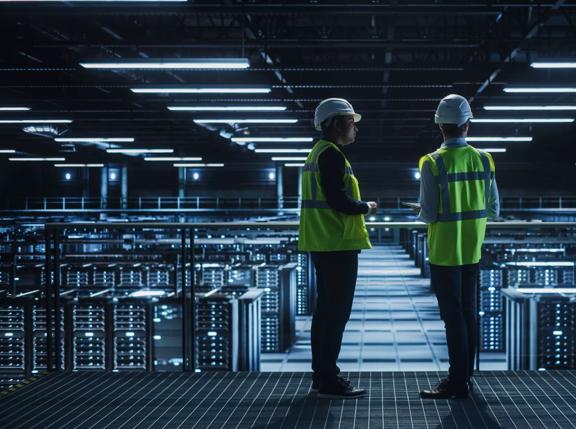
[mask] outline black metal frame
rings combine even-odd
[[[61,304],[60,300],[61,272],[60,258],[61,246],[60,237],[67,227],[63,225],[53,225],[47,224],[45,231],[45,277],[46,324],[47,338],[47,371],[61,371],[61,351],[59,346],[53,353],[53,347],[61,342],[61,332],[59,328],[61,326],[60,313]],[[195,317],[194,302],[195,290],[193,269],[194,265],[194,229],[187,225],[176,224],[170,225],[165,224],[161,227],[179,229],[181,237],[180,264],[181,280],[179,297],[182,310],[182,350],[183,372],[194,372],[196,368],[195,351]],[[118,224],[95,224],[90,227],[99,228],[111,228],[118,229],[124,227],[135,228],[130,224],[126,225]],[[189,265],[190,269],[190,289],[186,285],[186,270]],[[150,357],[146,369],[151,370],[153,363]],[[187,241],[191,248],[187,250]]]

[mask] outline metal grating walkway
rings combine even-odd
[[[207,372],[200,373],[66,373],[49,375],[0,399],[0,427],[5,428],[203,428],[272,428],[276,429],[311,428],[467,428],[576,428],[576,375],[574,371],[524,372],[510,372],[488,371],[475,378],[475,393],[468,400],[436,401],[422,401],[418,395],[420,389],[436,382],[440,375],[436,372],[359,372],[347,374],[353,382],[369,390],[369,397],[357,400],[322,400],[309,393],[309,374],[268,372],[254,373]]]

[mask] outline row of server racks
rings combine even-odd
[[[281,240],[244,241],[201,238],[196,240],[196,257],[193,268],[179,257],[178,240],[165,233],[139,235],[102,230],[89,231],[72,230],[62,237],[59,277],[60,295],[58,347],[52,346],[51,357],[63,369],[77,371],[169,371],[182,369],[185,351],[182,338],[184,311],[181,301],[183,278],[188,291],[194,285],[194,369],[201,370],[259,371],[261,353],[283,352],[294,343],[296,334],[295,321],[297,314],[309,314],[314,307],[311,267],[308,255],[297,253],[295,244]],[[20,232],[5,231],[0,246],[0,383],[5,387],[47,369],[48,344],[46,324],[46,291],[45,238],[40,230]],[[56,318],[52,309],[51,320]],[[54,281],[52,271],[49,280]]]
[[[574,328],[576,309],[576,287],[575,276],[576,240],[572,234],[545,233],[530,235],[523,231],[488,235],[483,245],[483,253],[478,280],[480,347],[481,352],[505,353],[508,369],[549,369],[576,368],[576,338]],[[430,273],[427,250],[427,236],[425,232],[413,230],[402,234],[402,243],[421,271],[422,277],[429,277]]]

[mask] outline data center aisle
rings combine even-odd
[[[420,271],[401,246],[389,244],[364,251],[360,254],[358,282],[352,314],[344,336],[339,365],[343,371],[434,371],[447,369],[447,351],[443,323],[440,319],[435,296],[431,292],[429,279],[421,277]],[[311,317],[302,317],[297,320],[298,340],[289,352],[280,354],[262,354],[261,371],[309,371],[311,358],[310,345],[310,333]],[[486,370],[505,369],[505,363],[503,354],[483,354],[481,368]]]

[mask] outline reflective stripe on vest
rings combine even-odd
[[[438,169],[438,180],[441,190],[441,195],[442,213],[438,213],[437,221],[444,222],[450,222],[464,220],[478,219],[487,217],[487,209],[489,202],[489,193],[491,177],[490,161],[484,153],[479,152],[484,170],[483,172],[474,172],[452,173],[448,174],[443,160],[439,152],[435,152],[431,155],[434,160]],[[471,180],[485,180],[485,208],[482,210],[478,210],[462,212],[451,212],[449,189],[449,182],[455,182],[468,181]]]
[[[311,183],[311,200],[302,200],[301,205],[302,208],[330,208],[326,202],[318,200],[317,195],[318,194],[317,187],[317,183],[315,179]],[[316,158],[314,161],[310,163],[305,164],[302,171],[308,172],[315,173],[319,172],[319,168],[318,163]],[[353,192],[348,182],[346,190],[346,194],[353,199]],[[353,175],[353,171],[351,166],[345,166],[345,174]]]

